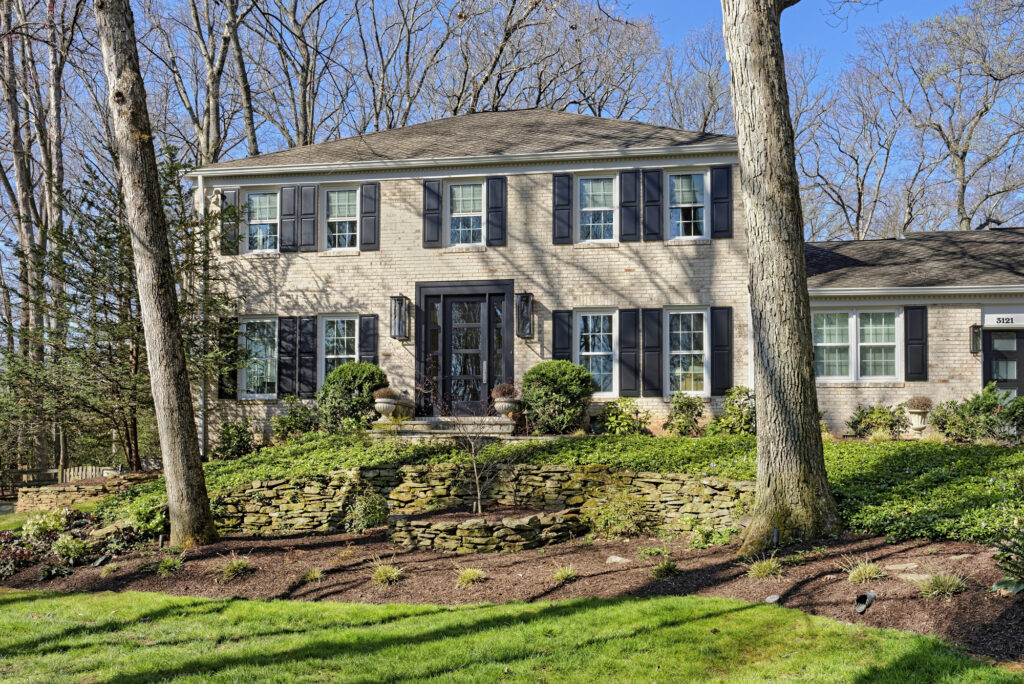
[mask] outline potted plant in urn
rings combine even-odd
[[[494,409],[497,414],[511,417],[518,409],[517,391],[514,385],[510,383],[500,383],[494,387],[491,394],[494,401]]]
[[[906,404],[911,423],[911,427],[916,433],[917,439],[921,439],[923,432],[927,426],[927,416],[933,407],[933,403],[930,398],[921,396],[914,396]]]
[[[375,410],[385,418],[394,420],[410,418],[413,414],[415,406],[414,402],[399,391],[389,387],[377,389],[373,394]]]

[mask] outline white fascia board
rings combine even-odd
[[[880,297],[905,296],[959,296],[982,295],[1024,295],[1024,283],[1014,285],[990,286],[986,285],[976,286],[928,286],[906,287],[858,288],[830,288],[826,287],[808,288],[810,298]]]
[[[736,143],[712,143],[646,148],[638,148],[531,153],[375,161],[363,162],[338,162],[303,164],[243,166],[222,169],[208,168],[198,168],[186,175],[191,178],[201,175],[211,178],[264,175],[334,173],[352,173],[364,171],[395,171],[444,167],[494,165],[502,166],[529,163],[551,163],[594,160],[599,159],[626,159],[663,156],[686,157],[701,155],[725,154],[736,155],[738,151]]]

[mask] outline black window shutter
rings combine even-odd
[[[662,348],[662,323],[663,315],[661,309],[642,309],[642,396],[647,397],[658,397],[663,396]]]
[[[639,212],[640,190],[640,172],[636,170],[622,170],[620,174],[620,231],[619,236],[621,242],[640,241],[640,219]]]
[[[648,241],[657,241],[663,239],[663,172],[659,169],[649,169],[643,171],[643,240]]]
[[[568,310],[555,310],[552,316],[552,359],[572,361],[572,311]]]
[[[928,337],[927,306],[922,306],[904,307],[905,331],[905,381],[928,381]]]
[[[297,250],[298,243],[297,238],[297,186],[282,186],[279,192],[279,252],[293,252]]]
[[[486,246],[505,246],[507,241],[506,232],[507,210],[507,184],[505,176],[486,178],[486,200],[487,204],[486,219]]]
[[[234,255],[239,253],[239,193],[239,189],[224,189],[220,191],[221,200],[220,204],[221,216],[220,224],[221,228],[221,243],[220,250],[222,255]]]
[[[572,174],[553,174],[553,244],[571,244],[573,240],[572,234],[573,214],[573,194],[572,190],[573,178]]]
[[[317,387],[317,316],[305,316],[298,319],[298,378],[297,393],[300,398],[311,398],[315,396]]]
[[[619,314],[619,395],[625,397],[640,397],[640,313],[638,309],[620,309]]]
[[[318,247],[317,240],[317,226],[318,208],[317,201],[318,185],[303,185],[298,187],[299,203],[299,216],[298,247],[300,251],[316,251]]]
[[[380,249],[379,230],[379,201],[380,185],[376,182],[364,183],[360,186],[360,222],[359,249],[365,251],[376,251]]]
[[[296,393],[297,362],[297,317],[278,317],[278,348],[277,371],[278,396],[292,395]]]
[[[733,324],[731,307],[712,307],[710,311],[710,392],[712,396],[722,396],[733,384]]]
[[[712,167],[710,172],[711,180],[711,190],[710,194],[711,206],[711,215],[710,238],[729,238],[733,237],[732,214],[733,210],[732,189],[732,170],[731,166]]]
[[[237,364],[239,343],[238,334],[238,319],[234,318],[222,319],[219,334],[219,348],[224,353],[227,364]],[[218,399],[236,399],[238,391],[238,369],[233,366],[224,371],[218,378]]]
[[[423,184],[424,193],[423,202],[423,248],[442,248],[442,180],[425,180]]]
[[[378,364],[378,315],[361,315],[358,320],[359,332],[359,361]]]

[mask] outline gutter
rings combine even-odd
[[[813,287],[807,289],[811,297],[895,296],[918,295],[1003,295],[1024,294],[1024,283],[1013,285],[981,286],[917,286],[913,287],[845,288]]]
[[[221,177],[246,176],[265,174],[285,174],[345,172],[373,170],[418,169],[422,168],[495,164],[500,165],[536,162],[590,161],[597,158],[626,159],[657,156],[686,156],[719,153],[738,153],[738,145],[733,142],[725,143],[720,142],[646,148],[591,150],[564,152],[547,152],[394,160],[385,160],[362,162],[330,162],[324,163],[239,166],[227,168],[205,167],[196,169],[185,176],[193,180],[202,175]]]

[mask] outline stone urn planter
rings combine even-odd
[[[515,387],[509,383],[501,383],[492,390],[492,395],[495,413],[511,418],[518,411],[519,405],[519,401],[516,395]]]
[[[921,439],[927,426],[927,418],[933,406],[931,399],[926,397],[913,397],[907,403],[907,411],[910,421],[910,427],[914,432],[917,439]]]
[[[377,412],[381,414],[384,418],[393,420],[400,419],[407,419],[412,417],[414,413],[415,405],[413,401],[396,391],[384,392],[379,390],[374,397],[374,407]]]

